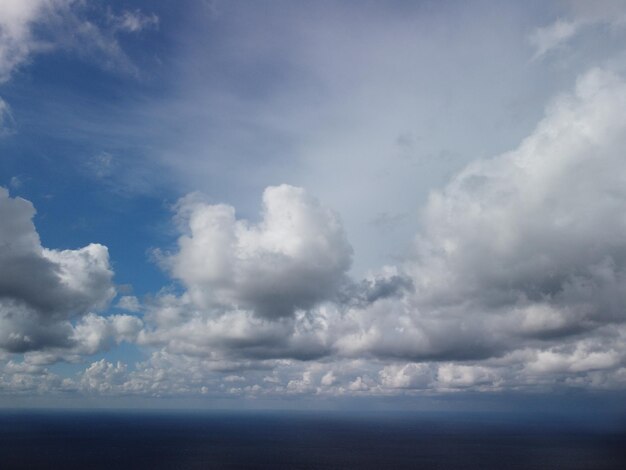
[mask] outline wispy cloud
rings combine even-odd
[[[584,23],[559,19],[552,24],[544,27],[538,28],[529,36],[529,42],[535,49],[534,59],[538,59],[556,48],[561,47],[577,34]]]
[[[15,122],[11,110],[10,106],[0,97],[0,138],[13,134],[14,130]]]
[[[528,40],[535,50],[533,60],[541,59],[546,55],[566,46],[578,36],[594,27],[603,26],[614,29],[622,29],[626,27],[626,5],[618,0],[600,0],[595,2],[579,1],[566,2],[567,16],[556,19],[553,23],[537,28],[530,33]]]

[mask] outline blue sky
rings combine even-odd
[[[86,404],[179,400],[209,406],[213,403],[326,403],[330,400],[388,400],[410,408],[411,400],[496,394],[621,394],[626,383],[625,310],[626,263],[623,144],[626,139],[625,9],[620,2],[313,2],[139,1],[9,0],[0,5],[0,334],[0,388],[3,404],[47,404],[75,400]]]

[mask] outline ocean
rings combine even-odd
[[[518,416],[426,413],[254,412],[168,412],[0,411],[0,469],[255,469],[586,469],[626,469],[626,424],[596,425],[545,417],[528,419]]]

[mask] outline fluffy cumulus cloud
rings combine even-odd
[[[210,357],[217,361],[239,357],[258,359],[285,357],[310,358],[328,354],[327,321],[321,313],[324,304],[338,299],[350,283],[345,272],[350,268],[352,252],[338,216],[300,188],[284,185],[266,189],[263,195],[263,207],[260,222],[254,223],[236,218],[234,208],[224,205],[211,205],[201,201],[197,195],[188,196],[178,203],[176,219],[184,233],[178,241],[178,251],[164,258],[163,263],[186,289],[183,295],[161,295],[147,308],[146,319],[149,326],[140,336],[140,343],[148,345],[166,345],[170,352]]]
[[[104,318],[88,312],[104,309],[115,294],[112,282],[113,273],[110,267],[108,251],[105,246],[94,244],[75,250],[53,250],[42,247],[39,237],[32,220],[35,213],[33,205],[27,200],[11,197],[6,189],[0,188],[0,284],[0,349],[9,352],[29,352],[31,362],[52,362],[60,355],[92,354],[115,342],[135,337],[142,324],[137,318],[124,315],[120,315]]]
[[[194,304],[203,308],[224,307],[228,309],[239,308],[249,310],[259,317],[272,319],[292,316],[297,309],[308,309],[320,302],[332,298],[343,283],[345,274],[351,263],[351,250],[338,217],[299,188],[284,185],[267,188],[263,195],[262,219],[258,224],[236,219],[234,208],[226,205],[210,205],[199,202],[192,197],[181,200],[178,205],[178,214],[182,224],[188,228],[188,233],[179,239],[179,251],[168,260],[174,276],[183,281]]]
[[[624,271],[626,267],[625,216],[626,191],[623,184],[624,146],[626,142],[626,84],[617,76],[601,70],[592,70],[578,81],[575,92],[557,99],[535,131],[516,150],[491,160],[477,162],[463,171],[443,191],[433,193],[424,212],[424,232],[418,237],[415,262],[410,268],[416,285],[421,311],[463,308],[466,313],[494,312],[489,322],[496,325],[503,316],[502,331],[530,338],[547,338],[592,330],[608,323],[620,323],[625,320]]]
[[[176,252],[163,258],[167,268],[186,288],[181,295],[162,294],[146,307],[146,326],[139,335],[139,343],[156,349],[152,357],[137,370],[128,373],[124,387],[140,391],[157,382],[159,393],[206,392],[244,394],[379,394],[461,390],[503,390],[560,386],[613,388],[623,386],[625,377],[626,291],[626,197],[623,150],[626,146],[626,83],[618,74],[596,68],[580,77],[573,91],[554,100],[533,132],[513,151],[469,165],[441,190],[432,193],[420,216],[422,228],[415,241],[413,253],[397,266],[384,267],[359,283],[346,278],[352,252],[336,215],[300,189],[284,185],[266,189],[259,223],[237,219],[231,206],[206,204],[196,194],[182,199],[177,206],[177,222],[183,232]],[[195,380],[187,383],[180,368],[188,369]],[[242,382],[225,380],[227,376],[243,377]]]
[[[422,214],[423,230],[416,239],[415,254],[402,268],[413,280],[414,292],[398,301],[391,300],[349,313],[358,327],[340,339],[341,349],[352,355],[375,351],[378,356],[403,357],[414,360],[437,359],[486,359],[500,356],[515,348],[529,347],[550,351],[553,345],[584,340],[603,344],[609,330],[620,330],[624,321],[626,270],[624,163],[623,149],[626,142],[626,84],[617,75],[601,70],[592,70],[579,80],[574,93],[562,96],[553,103],[536,129],[517,149],[493,159],[475,162],[455,177],[444,190],[433,192]]]

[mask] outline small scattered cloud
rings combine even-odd
[[[528,35],[528,41],[535,51],[532,60],[537,60],[557,50],[565,48],[573,39],[595,26],[601,25],[616,29],[622,29],[626,27],[626,4],[618,0],[601,0],[592,2],[575,0],[566,3],[566,16],[557,19],[552,23],[535,29]]]
[[[583,23],[559,19],[547,26],[539,28],[533,31],[529,37],[529,42],[536,49],[532,60],[537,60],[553,50],[563,46],[578,33],[583,25]]]
[[[117,308],[130,312],[136,313],[141,311],[142,309],[141,305],[137,297],[134,296],[124,295],[118,301],[116,305]]]
[[[116,16],[110,9],[107,16],[108,21],[112,26],[116,30],[128,33],[138,33],[144,30],[157,28],[159,24],[159,17],[155,14],[145,14],[139,10],[129,11],[127,10]]]
[[[112,155],[106,152],[103,152],[88,159],[84,165],[86,170],[94,177],[98,179],[104,179],[110,177],[114,173],[116,166],[116,162]]]
[[[15,121],[12,114],[10,106],[0,97],[0,138],[5,137],[11,135],[15,132]]]
[[[13,176],[9,181],[9,187],[14,190],[16,190],[20,189],[23,185],[23,181],[17,176]]]

